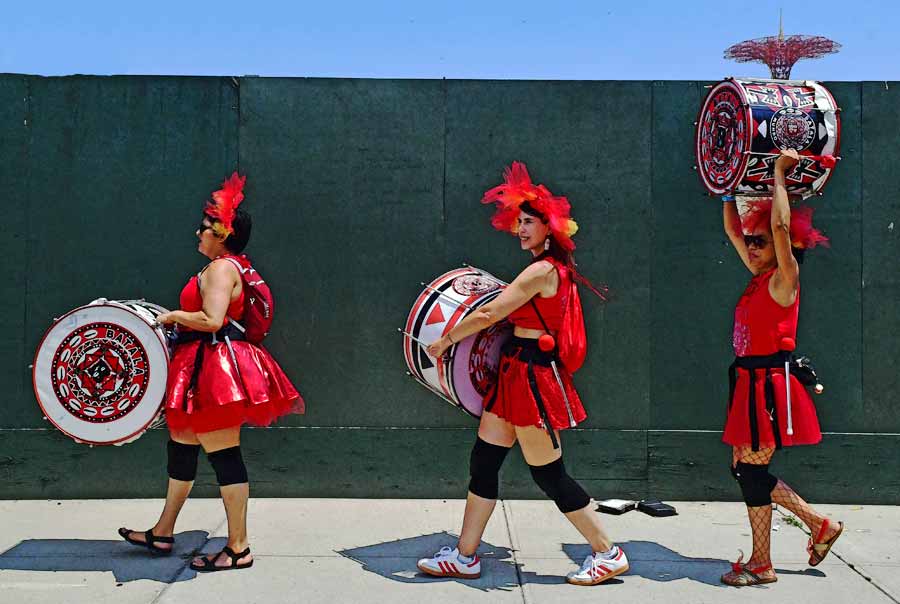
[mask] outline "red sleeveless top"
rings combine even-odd
[[[568,270],[552,259],[546,259],[553,264],[559,275],[559,285],[556,293],[553,297],[543,298],[537,295],[532,298],[538,309],[542,318],[551,332],[558,332],[562,326],[565,313],[568,295],[570,288],[571,277]],[[508,320],[516,326],[528,329],[534,329],[543,330],[544,328],[530,300],[519,308],[515,310],[508,316]]]
[[[209,266],[209,263],[204,269],[190,279],[181,292],[179,300],[180,309],[189,312],[196,312],[202,310],[203,306],[203,301],[201,296],[199,279],[202,274]],[[243,317],[244,307],[244,293],[243,288],[238,298],[230,302],[223,325],[227,324],[229,318],[240,321]],[[228,257],[229,256],[221,256],[215,260]]]
[[[769,282],[777,269],[752,278],[738,302],[735,311],[733,335],[733,346],[735,355],[739,357],[771,355],[779,351],[781,338],[786,337],[796,340],[800,296],[799,287],[794,303],[788,307],[783,307],[772,298],[769,292]]]

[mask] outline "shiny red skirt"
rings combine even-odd
[[[227,344],[221,341],[214,344],[202,341],[195,341],[177,345],[169,367],[165,407],[167,425],[174,431],[189,429],[197,434],[247,424],[266,427],[283,415],[304,412],[304,401],[278,364],[265,349],[245,341],[232,341],[233,358]],[[204,349],[197,355],[201,345]]]
[[[767,409],[766,392],[766,369],[753,369],[756,373],[755,386],[755,414],[760,448],[776,448],[776,443],[774,426],[777,425],[782,447],[815,444],[821,441],[821,433],[815,407],[807,390],[795,376],[791,376],[791,401],[794,435],[787,435],[787,401],[784,369],[770,368],[775,413],[771,415]],[[750,422],[750,370],[738,368],[734,393],[729,409],[722,439],[725,443],[735,446],[752,446],[752,436]]]
[[[573,384],[571,374],[557,361],[557,368],[565,390],[565,398],[549,361],[550,357],[537,348],[536,340],[514,337],[505,345],[501,355],[497,382],[484,398],[484,411],[492,413],[517,426],[536,426],[544,429],[548,422],[553,429],[561,430],[582,422],[587,416],[579,396]],[[571,421],[566,406],[566,396],[572,416]]]

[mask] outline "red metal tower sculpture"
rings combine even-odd
[[[822,36],[798,35],[784,36],[780,16],[779,23],[779,36],[772,36],[743,41],[732,46],[725,50],[723,57],[740,62],[762,62],[769,66],[772,79],[789,79],[792,67],[799,59],[808,59],[819,58],[825,55],[838,52],[842,46],[838,43]]]

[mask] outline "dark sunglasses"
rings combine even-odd
[[[202,234],[205,230],[212,229],[213,229],[213,225],[209,224],[206,224],[201,221],[201,222],[198,227],[198,234]]]
[[[771,241],[763,236],[759,235],[744,235],[744,242],[747,247],[755,247],[761,249],[766,247]]]

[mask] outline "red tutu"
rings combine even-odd
[[[166,422],[175,431],[190,429],[197,434],[245,424],[267,426],[283,415],[304,412],[304,401],[277,363],[265,349],[245,341],[231,341],[237,368],[231,357],[228,346],[223,342],[213,343],[194,341],[178,345],[169,366],[166,400]],[[204,346],[200,369],[191,388],[199,346]]]
[[[497,384],[484,397],[484,410],[492,413],[517,426],[536,426],[544,428],[538,405],[529,378],[529,363],[521,359],[520,352],[541,355],[536,352],[536,341],[525,341],[528,348],[533,346],[534,350],[524,350],[514,344],[523,340],[519,338],[514,338],[512,346],[505,347],[501,357]],[[551,366],[539,361],[531,363],[534,381],[552,428],[559,430],[571,427],[564,398]],[[556,364],[565,389],[573,419],[576,424],[584,420],[587,416],[579,396],[573,385],[571,374],[559,363]]]
[[[808,392],[795,376],[791,375],[791,398],[792,418],[794,435],[787,435],[787,411],[784,369],[772,368],[770,370],[782,447],[815,444],[821,441],[821,433],[815,407]],[[749,417],[749,371],[738,367],[734,396],[728,414],[722,440],[731,446],[750,446],[752,442]],[[755,405],[760,448],[772,448],[776,446],[772,422],[766,408],[765,385],[765,369],[755,369],[756,373]]]

